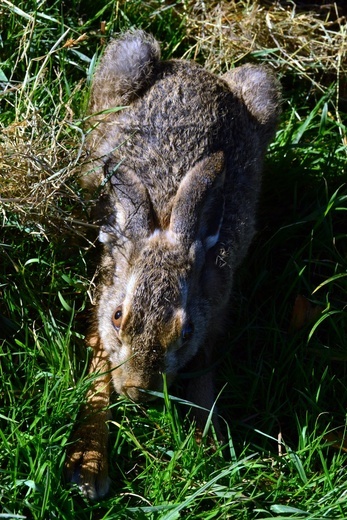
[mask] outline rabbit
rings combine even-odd
[[[90,104],[90,129],[86,142],[88,161],[83,167],[81,183],[92,196],[99,195],[97,212],[101,219],[99,239],[102,244],[101,274],[93,319],[87,341],[94,351],[90,372],[97,375],[87,396],[87,404],[83,412],[84,420],[75,433],[66,464],[68,479],[77,484],[85,495],[92,499],[102,498],[109,490],[107,459],[107,410],[112,384],[116,392],[136,402],[146,402],[152,398],[150,391],[162,390],[164,373],[169,386],[180,371],[188,367],[200,374],[185,382],[185,398],[198,406],[195,415],[197,435],[202,431],[208,412],[214,405],[213,374],[209,369],[219,335],[225,331],[235,270],[245,256],[254,234],[256,208],[261,182],[262,165],[266,149],[276,130],[281,97],[279,81],[263,66],[244,65],[218,77],[194,62],[182,60],[161,60],[159,44],[153,36],[141,30],[127,32],[109,44],[96,70],[92,86]]]

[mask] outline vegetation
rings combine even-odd
[[[66,3],[55,0],[0,0],[0,212],[2,223],[0,255],[0,518],[59,519],[260,519],[331,519],[347,517],[346,424],[347,384],[347,261],[346,114],[346,22],[336,4],[317,11],[299,11],[295,3],[221,2],[192,0],[158,1],[73,0]],[[187,408],[166,392],[155,404],[145,408],[115,397],[110,428],[111,494],[98,504],[89,502],[64,482],[63,469],[66,446],[90,381],[87,375],[88,352],[82,343],[93,295],[95,230],[88,222],[88,208],[76,180],[79,162],[83,160],[84,123],[91,74],[108,37],[135,25],[151,31],[163,42],[163,56],[193,58],[219,72],[244,61],[267,62],[283,80],[284,96],[282,123],[267,156],[257,235],[247,259],[237,274],[227,339],[220,347],[220,360],[216,367],[218,383],[218,410],[224,424],[226,445],[214,450],[207,444],[196,445],[193,427],[184,416]]]

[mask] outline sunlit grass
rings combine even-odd
[[[0,514],[5,518],[201,519],[310,518],[346,518],[347,512],[345,413],[347,399],[346,348],[347,241],[346,236],[346,132],[335,84],[321,91],[285,90],[282,121],[267,157],[257,233],[248,257],[236,277],[227,338],[221,346],[217,374],[217,406],[225,436],[225,445],[213,450],[209,444],[196,444],[187,404],[179,404],[175,387],[147,408],[115,398],[112,407],[110,452],[111,494],[99,503],[90,503],[64,482],[63,467],[66,447],[90,382],[87,371],[89,353],[83,344],[93,293],[95,229],[87,227],[88,211],[76,180],[83,142],[89,81],[104,41],[113,32],[138,25],[152,31],[163,43],[163,57],[192,55],[192,43],[186,31],[187,4],[179,2],[168,5],[158,2],[87,2],[84,6],[76,0],[67,7],[60,2],[5,2],[1,4],[1,58],[0,213],[2,228],[0,251]]]

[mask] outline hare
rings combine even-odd
[[[151,399],[150,391],[161,391],[164,373],[169,385],[186,365],[201,374],[185,383],[185,398],[208,411],[214,405],[213,375],[209,368],[218,336],[225,328],[235,269],[244,258],[254,233],[254,222],[264,156],[268,144],[274,134],[279,111],[280,93],[278,82],[266,69],[259,66],[245,65],[218,77],[193,62],[181,60],[161,61],[159,43],[150,34],[137,30],[126,33],[109,44],[96,71],[92,87],[90,106],[92,128],[87,137],[88,164],[83,167],[82,184],[92,195],[99,191],[98,213],[102,216],[99,239],[103,246],[98,296],[88,341],[95,351],[90,370],[97,375],[87,397],[84,420],[75,434],[75,442],[70,449],[66,463],[68,478],[79,485],[84,494],[93,499],[103,497],[109,490],[107,463],[107,413],[112,381],[115,391],[139,403]],[[197,430],[203,428],[206,412],[195,412]]]

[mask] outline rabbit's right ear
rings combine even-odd
[[[99,240],[104,243],[111,241],[118,235],[124,236],[131,239],[139,239],[147,237],[153,229],[153,212],[151,203],[146,189],[144,185],[133,171],[110,159],[104,166],[104,172],[106,180],[111,183],[112,189],[110,195],[116,208],[114,223],[109,223],[101,227],[99,236]]]
[[[257,129],[258,137],[261,140],[264,151],[275,132],[276,126],[280,111],[281,97],[281,87],[279,82],[271,72],[266,67],[254,65],[246,64],[224,74],[222,78],[228,85],[233,94],[237,96],[249,113],[257,122],[260,126],[261,130]]]
[[[223,189],[225,176],[224,153],[220,151],[200,161],[188,172],[182,180],[175,198],[171,215],[170,224],[170,231],[174,233],[181,240],[186,243],[188,247],[197,239],[201,241],[206,250],[215,245],[219,238],[219,233],[223,219],[224,205]]]

